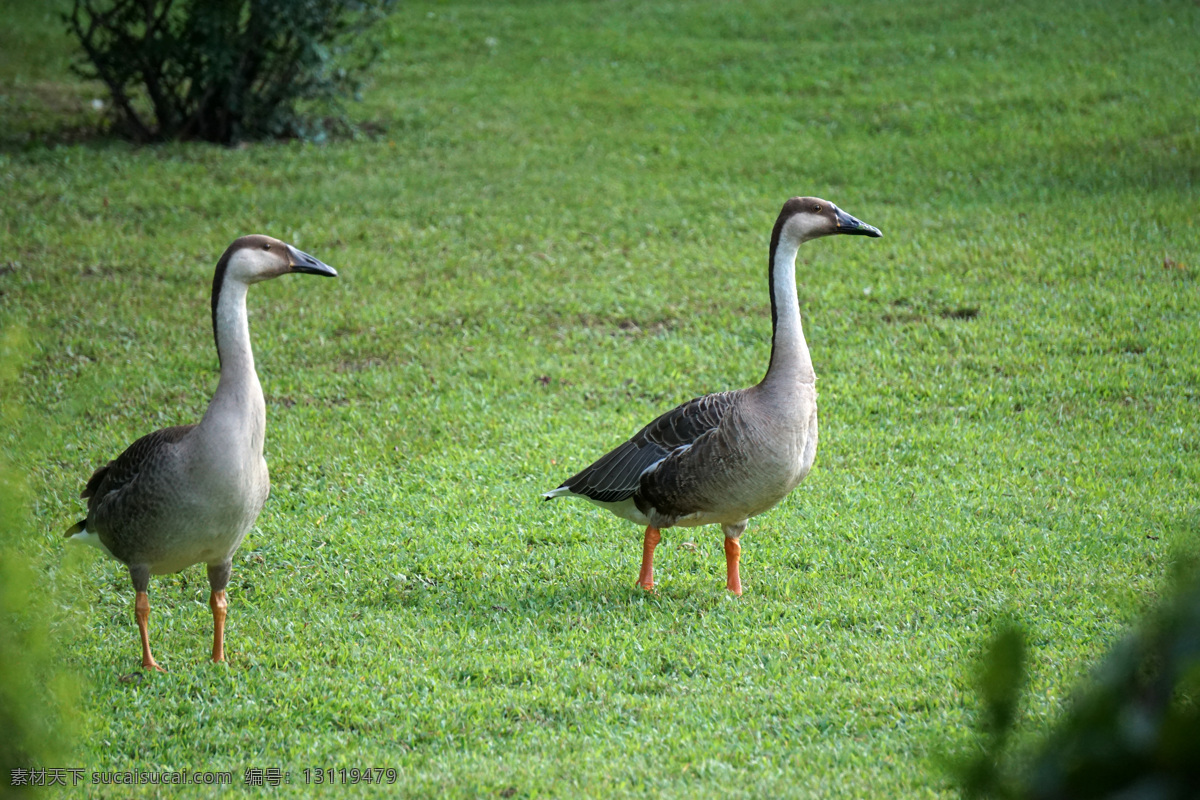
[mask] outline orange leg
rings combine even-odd
[[[741,551],[740,544],[738,539],[726,537],[724,544],[727,566],[727,589],[734,594],[740,596],[742,592],[739,570],[739,563]]]
[[[159,671],[165,671],[154,660],[150,649],[148,633],[149,602],[147,592],[137,590],[135,598],[135,614],[140,636],[142,648],[142,669],[151,669]]]
[[[212,655],[212,662],[221,662],[225,660],[223,647],[225,622],[227,613],[227,598],[224,590],[210,592],[210,601],[214,622],[214,631]]]
[[[642,562],[637,585],[648,591],[653,590],[653,559],[654,551],[661,539],[660,530],[652,526],[648,526],[645,532],[644,538]]]

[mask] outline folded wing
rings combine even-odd
[[[599,502],[619,502],[633,496],[641,484],[643,475],[656,468],[671,456],[679,456],[716,430],[732,405],[735,392],[722,392],[693,399],[663,414],[648,424],[630,439],[566,481],[547,497],[569,493],[580,495]]]

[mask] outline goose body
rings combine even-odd
[[[543,496],[547,499],[562,496],[579,496],[625,519],[646,526],[638,586],[653,588],[653,554],[664,528],[716,524],[724,529],[728,590],[741,595],[739,539],[749,519],[775,506],[806,478],[815,460],[818,436],[816,377],[802,328],[795,277],[795,259],[801,243],[834,233],[881,237],[880,232],[820,198],[796,197],[785,202],[771,234],[768,277],[773,325],[771,360],[764,378],[753,387],[702,396],[675,407],[646,425],[637,434]]]
[[[138,439],[115,459],[93,472],[81,496],[88,500],[88,516],[66,532],[71,539],[93,545],[128,566],[136,597],[135,609],[142,645],[144,669],[161,669],[152,657],[148,641],[149,575],[175,573],[195,564],[206,563],[214,618],[213,661],[224,661],[225,588],[229,579],[233,556],[262,509],[269,492],[269,475],[263,452],[265,433],[265,402],[255,368],[248,327],[246,296],[249,285],[291,272],[336,276],[334,269],[274,238],[257,235],[238,238],[219,259],[213,279],[212,324],[220,365],[219,384],[202,419],[196,424],[160,429]]]

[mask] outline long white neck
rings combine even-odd
[[[220,376],[216,391],[200,425],[214,436],[228,437],[238,448],[247,447],[260,454],[262,450],[265,427],[265,404],[260,383],[257,377],[250,339],[246,301],[248,285],[240,280],[225,280],[220,287],[214,312],[214,331],[220,364]]]
[[[802,327],[794,265],[800,243],[790,238],[781,238],[773,252],[769,275],[773,325],[772,348],[768,370],[760,384],[765,387],[784,387],[798,383],[815,383],[815,374]]]

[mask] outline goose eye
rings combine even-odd
[[[262,249],[266,250],[270,250],[271,246],[270,243],[264,243],[262,247]]]
[[[818,204],[814,204],[812,208],[813,213],[819,214],[822,210],[820,205]]]

